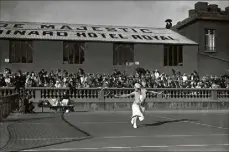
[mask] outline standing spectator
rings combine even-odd
[[[69,87],[68,80],[67,78],[64,78],[62,87],[64,88],[68,88]]]
[[[1,75],[0,73],[0,87],[5,87],[6,85],[5,80],[2,73]]]
[[[11,79],[9,74],[6,74],[5,78],[5,82],[7,87],[11,87],[12,86],[11,83]]]
[[[182,81],[185,83],[188,79],[187,75],[186,74],[185,72],[182,77]]]
[[[160,75],[159,71],[156,69],[154,73],[155,79],[158,79]]]
[[[26,80],[25,87],[32,87],[32,85],[33,83],[31,78],[29,74]]]

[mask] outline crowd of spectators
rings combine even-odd
[[[79,69],[77,73],[69,73],[65,70],[60,70],[48,72],[43,69],[39,73],[33,72],[26,72],[18,71],[14,73],[9,69],[6,68],[2,75],[0,72],[0,87],[14,87],[18,88],[25,87],[49,87],[64,88],[68,87],[73,88],[87,88],[102,87],[125,88],[132,88],[136,82],[145,81],[148,88],[229,88],[229,75],[217,76],[211,76],[207,75],[202,77],[195,71],[189,74],[179,72],[179,71],[172,70],[173,75],[168,75],[157,70],[151,71],[140,68],[137,68],[132,75],[128,75],[124,72],[121,72],[115,69],[112,74],[97,74],[85,73],[83,69]]]

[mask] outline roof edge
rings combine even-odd
[[[183,20],[179,22],[171,28],[179,29],[193,22],[198,20],[209,21],[218,21],[229,22],[229,17],[221,16],[212,16],[202,15],[196,14]]]
[[[95,40],[77,40],[78,41],[87,42],[85,43],[93,42],[108,43],[128,43],[139,44],[158,45],[178,45],[193,46],[199,45],[197,42],[196,44],[193,40],[193,43],[178,43],[180,44],[172,43],[166,43],[152,42],[154,43],[150,42],[142,42],[138,41],[140,42],[127,41],[123,42],[125,41],[121,42],[115,41],[111,41]],[[26,40],[28,39],[34,41],[32,40],[43,41],[76,41],[76,40],[72,40],[56,39],[48,39],[36,38],[30,39],[32,38],[1,38],[0,36],[0,40]],[[191,39],[190,41],[192,41]]]
[[[167,29],[162,27],[158,27],[142,26],[134,26],[120,25],[116,25],[102,24],[104,25],[100,24],[85,24],[69,23],[64,23],[66,22],[61,23],[47,22],[37,22],[21,21],[6,21],[0,20],[0,24],[1,22],[8,23],[23,23],[38,24],[47,24],[62,25],[71,25],[86,26],[102,26],[115,27],[119,27],[134,28],[142,28],[157,29]]]

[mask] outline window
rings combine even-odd
[[[33,61],[33,48],[32,41],[20,40],[11,40],[10,43],[9,61],[11,63],[32,63]]]
[[[85,47],[85,43],[83,42],[64,42],[63,47],[64,47],[63,50],[63,60],[64,64],[83,64],[85,60],[84,51]]]
[[[215,52],[216,51],[215,46],[215,30],[213,29],[205,29],[205,51],[210,52]]]
[[[183,64],[183,47],[179,45],[165,45],[164,48],[164,66],[182,66]]]
[[[113,46],[113,65],[129,65],[133,64],[134,60],[134,44],[128,44],[114,43]]]

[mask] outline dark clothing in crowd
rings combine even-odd
[[[141,68],[137,68],[132,75],[128,75],[124,72],[121,72],[116,69],[110,74],[97,74],[85,73],[84,69],[80,69],[75,73],[70,73],[65,70],[58,69],[57,72],[48,72],[43,69],[39,73],[34,72],[30,72],[24,73],[20,71],[15,75],[10,69],[6,69],[2,75],[0,73],[0,87],[10,86],[18,89],[26,87],[48,87],[65,88],[69,87],[71,92],[75,89],[80,88],[91,88],[102,87],[125,88],[132,88],[134,85],[134,83],[144,81],[146,82],[146,86],[152,88],[211,88],[216,86],[220,88],[229,88],[229,75],[217,76],[208,76],[200,77],[198,73],[194,71],[190,74],[183,74],[179,71],[172,69],[172,75],[168,75],[157,70],[151,71]]]
[[[0,87],[5,87],[6,85],[6,83],[3,77],[0,76]]]
[[[29,103],[26,107],[26,113],[34,113],[34,111],[33,111],[35,107],[34,108],[33,102],[29,102]]]
[[[27,79],[23,76],[16,76],[15,79],[15,85],[16,89],[24,88],[25,86],[25,79]]]
[[[63,99],[70,99],[69,95],[68,94],[64,94],[63,97]]]

